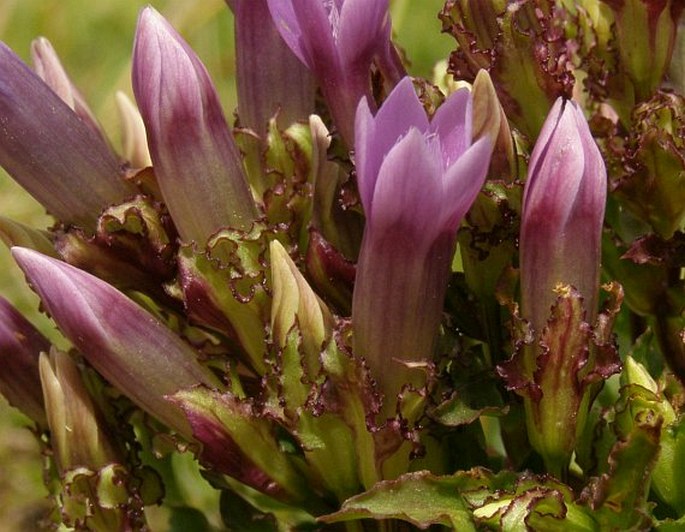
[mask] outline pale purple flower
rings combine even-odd
[[[94,134],[92,123],[84,121],[69,105],[19,59],[4,43],[0,43],[0,165],[53,215],[66,224],[75,224],[94,231],[99,213],[108,205],[120,203],[135,192],[133,187],[124,181],[121,165],[101,135]]]
[[[203,246],[211,234],[225,227],[248,230],[258,215],[246,178],[240,154],[225,119],[217,93],[206,69],[196,54],[163,17],[149,6],[143,10],[139,18],[134,48],[133,65],[133,86],[136,99],[146,127],[151,158],[162,194],[181,237],[186,242],[194,241]]]
[[[606,168],[580,107],[574,102],[559,98],[548,115],[531,156],[523,201],[520,249],[522,308],[524,317],[530,320],[535,329],[540,332],[549,316],[556,295],[553,291],[558,283],[573,285],[585,299],[585,307],[590,319],[596,314],[600,275],[601,237],[607,190]]]
[[[156,318],[104,281],[72,266],[29,249],[13,247],[12,254],[40,298],[45,308],[64,334],[99,373],[140,407],[183,435],[190,436],[190,428],[182,411],[166,399],[167,396],[198,384],[214,387],[218,386],[218,380],[198,362],[196,352]]]
[[[591,326],[596,320],[600,277],[601,239],[607,189],[607,175],[603,160],[580,107],[574,102],[559,98],[548,114],[530,159],[523,200],[520,243],[520,259],[522,315],[532,326],[533,340],[497,369],[509,385],[523,396],[529,440],[532,446],[543,458],[548,470],[558,476],[566,471],[578,439],[584,430],[592,399],[596,393],[598,380],[607,378],[620,370],[620,362],[605,331],[607,321],[613,319],[608,312],[601,321],[605,324],[593,330]]]
[[[490,161],[492,142],[488,136],[475,141],[472,137],[471,95],[465,89],[452,94],[429,121],[408,77],[397,86],[374,117],[366,100],[360,102],[356,123],[356,164],[359,190],[366,216],[366,225],[357,269],[352,312],[355,351],[366,358],[386,395],[386,402],[399,392],[404,382],[418,383],[400,362],[426,362],[432,358],[439,327],[458,226],[482,187]]]
[[[361,98],[370,95],[370,66],[375,59],[389,70],[395,70],[394,76],[402,68],[394,59],[394,49],[390,41],[391,27],[388,10],[388,0],[268,0],[270,10],[277,27],[285,41],[299,58],[315,75],[332,114],[333,119],[343,138],[350,146],[354,140],[354,124],[356,108]]]

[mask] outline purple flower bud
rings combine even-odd
[[[613,297],[614,304],[598,321],[595,330],[591,326],[597,317],[602,231],[607,185],[606,169],[580,107],[560,98],[555,103],[543,126],[530,160],[523,201],[520,246],[522,317],[529,321],[533,330],[524,347],[516,352],[512,359],[498,367],[511,388],[523,395],[528,435],[531,445],[543,458],[550,473],[564,476],[578,438],[584,429],[596,384],[620,369],[620,362],[610,339],[611,327],[622,297],[618,289]]]
[[[238,113],[242,126],[250,128],[263,138],[266,134],[269,120],[278,112],[278,122],[280,127],[284,129],[297,120],[307,118],[314,110],[315,87],[313,78],[307,69],[284,42],[272,20],[268,9],[267,0],[235,0],[230,3],[235,19],[236,77],[238,96]]]
[[[73,223],[93,231],[100,211],[106,206],[120,202],[133,193],[133,189],[123,180],[119,163],[101,137],[93,134],[92,129],[3,43],[0,43],[0,165],[53,215],[65,223]]]
[[[333,119],[343,138],[350,146],[354,140],[354,124],[357,105],[364,96],[370,96],[369,68],[376,57],[386,67],[391,65],[390,23],[388,11],[388,0],[268,0],[270,10],[277,27],[283,38],[297,56],[315,75],[330,109]]]
[[[40,424],[46,427],[46,416],[44,407],[38,365],[40,352],[49,352],[51,343],[7,301],[0,296],[0,391],[12,405],[18,408],[29,417]]]
[[[159,419],[185,436],[190,436],[190,428],[182,411],[164,397],[200,383],[215,388],[218,384],[214,376],[197,361],[195,351],[154,317],[107,283],[79,269],[31,250],[14,247],[11,252],[40,298],[45,308],[65,335],[97,371],[141,408]]]
[[[401,363],[428,361],[432,358],[439,327],[458,226],[483,184],[490,160],[492,141],[488,136],[472,142],[471,96],[466,89],[449,96],[430,123],[408,77],[393,90],[375,117],[365,100],[360,103],[356,123],[356,164],[360,194],[366,215],[366,225],[358,263],[352,310],[355,352],[365,357],[386,396],[386,408],[405,382],[418,383]]]
[[[209,236],[224,226],[247,230],[258,215],[245,175],[240,155],[224,116],[218,96],[206,69],[194,52],[168,22],[152,8],[148,7],[141,12],[134,46],[133,69],[133,89],[146,127],[151,156],[162,194],[182,239],[187,242],[195,241],[203,245]]]
[[[598,148],[590,132],[582,111],[577,104],[560,98],[556,101],[545,122],[532,154],[524,194],[520,243],[522,307],[523,315],[539,333],[544,326],[556,297],[554,287],[560,283],[571,285],[584,297],[589,322],[596,315],[599,284],[601,249],[601,236],[607,189],[607,178],[605,166]]]

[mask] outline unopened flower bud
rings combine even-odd
[[[134,48],[133,67],[133,89],[146,127],[152,161],[162,194],[183,241],[205,244],[208,238],[220,229],[226,227],[247,231],[258,216],[246,178],[240,154],[225,119],[217,93],[206,69],[195,53],[163,17],[149,6],[140,15]]]

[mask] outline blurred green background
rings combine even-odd
[[[115,91],[122,90],[130,96],[130,57],[137,15],[141,8],[149,4],[159,11],[175,26],[202,58],[216,83],[229,117],[235,108],[233,39],[232,16],[222,0],[157,0],[149,2],[125,0],[0,0],[0,39],[30,64],[30,43],[36,36],[45,36],[51,41],[73,81],[80,89],[116,146],[120,146],[119,127],[114,100]],[[3,530],[35,530],[38,518],[44,513],[47,493],[41,482],[42,461],[37,442],[27,427],[27,420],[0,397],[0,521]],[[430,78],[434,62],[447,58],[453,40],[441,34],[437,14],[445,0],[391,0],[392,17],[397,41],[411,62],[410,74]],[[0,293],[20,309],[51,338],[60,337],[48,319],[39,313],[37,299],[24,284],[23,276],[13,263],[6,247],[0,244]],[[52,223],[45,210],[0,170],[0,214],[38,228],[47,227]]]

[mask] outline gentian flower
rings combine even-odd
[[[124,181],[121,165],[101,135],[93,134],[92,124],[87,123],[57,94],[19,59],[4,43],[0,43],[0,165],[53,215],[64,223],[77,225],[89,231],[94,230],[98,216],[104,207],[121,202],[134,193],[134,188]]]
[[[390,41],[391,28],[388,11],[388,0],[268,0],[270,11],[283,38],[297,56],[315,75],[331,112],[333,120],[347,144],[351,145],[355,139],[354,132],[355,112],[360,99],[371,94],[370,89],[369,68],[376,57],[383,65],[394,65],[395,77],[400,68],[393,59],[394,49]]]
[[[591,402],[597,391],[595,384],[619,370],[620,364],[604,325],[612,321],[610,314],[598,320],[594,331],[592,325],[596,320],[600,277],[601,239],[607,188],[607,176],[603,160],[582,112],[576,103],[558,98],[544,124],[531,156],[523,201],[520,243],[520,256],[522,315],[532,326],[532,340],[508,362],[499,367],[500,373],[524,398],[528,434],[532,446],[542,456],[549,472],[564,477],[578,437],[583,431]]]
[[[210,235],[224,227],[247,230],[258,216],[246,178],[240,155],[224,116],[218,96],[206,69],[195,53],[163,17],[149,6],[140,14],[134,48],[133,67],[133,89],[146,127],[151,157],[162,194],[182,240],[188,243],[194,241],[203,246]]]
[[[534,329],[540,332],[549,316],[550,309],[556,298],[554,288],[559,283],[571,285],[583,296],[590,321],[596,315],[599,284],[601,252],[601,233],[604,216],[607,184],[606,170],[599,150],[592,137],[582,112],[576,103],[559,98],[549,113],[531,156],[524,194],[520,244],[521,284],[523,316],[530,321]]]
[[[107,283],[70,265],[28,249],[14,247],[11,252],[40,298],[44,306],[64,334],[98,372],[144,410],[185,436],[190,436],[190,429],[184,415],[179,408],[167,401],[166,396],[197,384],[218,387],[217,379],[197,361],[195,351],[156,318]]]
[[[469,91],[464,89],[451,94],[430,122],[409,78],[405,78],[396,87],[374,117],[366,99],[359,104],[356,122],[356,165],[360,195],[366,215],[366,224],[357,268],[352,311],[355,352],[365,357],[386,398],[386,410],[405,382],[420,384],[420,380],[405,367],[408,362],[429,362],[433,355],[439,328],[458,226],[483,185],[494,141],[490,135],[474,141],[472,137],[472,101]]]

